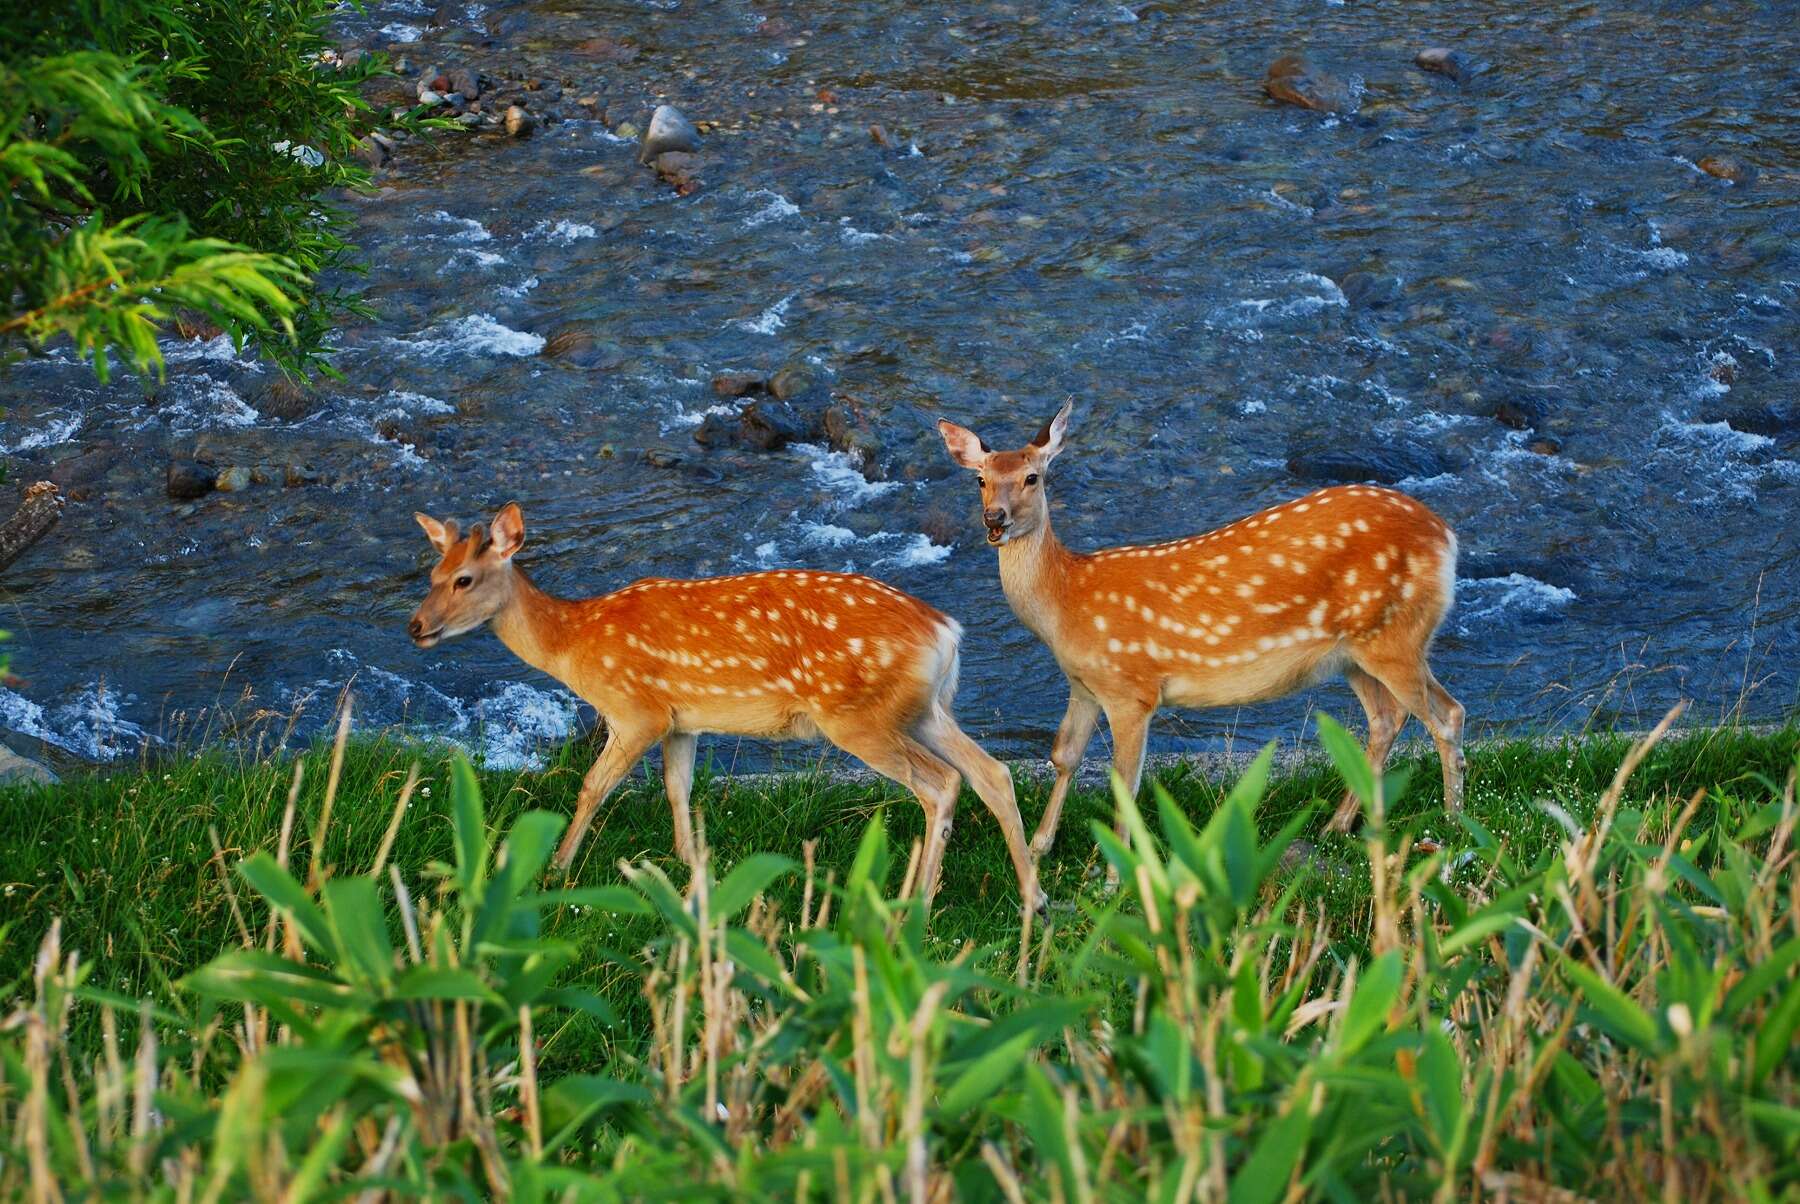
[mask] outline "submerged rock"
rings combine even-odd
[[[1353,113],[1357,106],[1359,89],[1356,85],[1318,67],[1304,56],[1288,55],[1277,60],[1268,70],[1264,85],[1266,93],[1277,101],[1321,112]]]
[[[689,195],[698,190],[702,183],[699,173],[701,162],[698,156],[688,152],[670,151],[657,155],[650,164],[661,178],[683,196]]]
[[[649,164],[659,155],[669,152],[696,152],[699,148],[699,136],[696,127],[678,108],[667,104],[656,107],[643,136],[639,159],[640,163]]]
[[[715,374],[711,382],[712,391],[721,398],[739,398],[766,391],[767,383],[764,377],[757,373],[745,371],[728,371]]]
[[[1433,450],[1420,445],[1392,444],[1383,447],[1362,449],[1332,448],[1291,455],[1287,462],[1288,471],[1301,480],[1323,484],[1372,482],[1393,485],[1409,478],[1426,478],[1452,470],[1452,466]]]
[[[1708,175],[1734,183],[1747,183],[1753,177],[1753,171],[1736,159],[1724,156],[1707,155],[1701,158],[1694,165]]]
[[[804,367],[791,363],[779,370],[768,382],[768,390],[777,400],[790,401],[803,393],[813,384],[810,375]]]
[[[168,465],[166,475],[166,493],[172,500],[189,501],[205,496],[215,488],[216,472],[209,467],[193,461],[175,460]]]
[[[504,128],[508,136],[515,138],[528,137],[536,128],[536,119],[525,109],[516,104],[508,106],[504,115]]]
[[[740,414],[741,442],[755,450],[772,451],[809,437],[815,428],[797,408],[783,401],[770,399],[751,402]]]
[[[1428,72],[1444,75],[1460,84],[1465,82],[1483,70],[1483,64],[1459,51],[1445,47],[1433,47],[1420,51],[1415,57],[1415,65]]]

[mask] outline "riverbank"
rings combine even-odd
[[[1135,846],[1107,851],[1127,886],[1104,894],[1093,842],[1114,809],[1099,791],[1080,789],[1042,876],[1052,901],[1020,955],[1017,898],[995,826],[966,806],[928,928],[901,886],[920,817],[893,787],[825,775],[697,780],[708,872],[695,884],[669,854],[669,815],[655,780],[637,777],[594,825],[568,887],[540,894],[541,873],[593,748],[569,745],[544,772],[481,773],[416,746],[374,738],[277,761],[215,751],[131,773],[0,792],[7,925],[0,927],[0,974],[12,1018],[0,1040],[0,1192],[56,1180],[67,1189],[304,1198],[315,1191],[613,1199],[869,1198],[1285,1198],[1725,1199],[1797,1189],[1800,967],[1792,868],[1800,730],[1700,729],[1636,743],[1615,735],[1473,747],[1467,812],[1456,822],[1438,812],[1436,764],[1403,756],[1356,839],[1320,830],[1357,750],[1326,721],[1326,758],[1258,759],[1230,777],[1168,765],[1153,804],[1128,810]],[[1043,782],[1020,778],[1027,819],[1042,810]]]
[[[0,957],[0,983],[16,980],[52,916],[63,919],[65,942],[100,955],[93,985],[127,994],[164,995],[171,983],[210,958],[231,930],[220,868],[278,844],[296,765],[302,772],[291,842],[294,857],[309,859],[328,774],[329,749],[321,744],[298,756],[260,759],[221,746],[131,771],[73,775],[57,787],[0,790],[0,847],[8,850],[0,887],[17,922]],[[705,758],[695,774],[694,805],[720,865],[763,850],[798,857],[803,841],[815,841],[819,867],[848,868],[865,821],[884,808],[892,838],[902,848],[922,834],[922,815],[910,796],[893,783],[863,777],[852,764],[817,762],[815,771],[731,777],[728,766]],[[1507,846],[1531,853],[1553,845],[1561,835],[1556,810],[1584,822],[1630,745],[1630,737],[1603,733],[1558,741],[1507,740],[1470,745],[1467,814]],[[369,864],[382,841],[410,766],[419,765],[420,781],[394,833],[392,859],[410,873],[449,857],[448,748],[378,735],[349,741],[324,846],[324,863],[345,871]],[[1738,789],[1758,778],[1781,782],[1800,751],[1800,724],[1781,727],[1695,728],[1671,734],[1631,781],[1627,802],[1665,806],[1700,789]],[[1005,941],[1014,928],[1016,896],[1004,842],[980,803],[965,789],[946,859],[934,935],[948,943]],[[669,808],[651,768],[640,767],[603,807],[582,849],[573,880],[581,886],[616,881],[618,862],[649,859],[678,879]],[[1090,756],[1065,811],[1060,837],[1040,872],[1054,909],[1072,913],[1102,863],[1087,826],[1113,813],[1101,781],[1105,761]],[[583,739],[560,747],[541,770],[485,770],[477,773],[495,831],[533,807],[567,816],[600,741]],[[1266,836],[1342,791],[1341,779],[1316,748],[1290,748],[1280,757],[1257,823]],[[1471,835],[1442,812],[1437,760],[1424,750],[1403,748],[1390,767],[1410,780],[1392,810],[1392,823],[1454,850],[1470,845]],[[1187,815],[1204,822],[1254,748],[1208,761],[1164,761],[1152,771]],[[1355,861],[1361,842],[1322,832],[1329,808],[1315,807],[1294,835],[1329,865]],[[1015,767],[1022,815],[1033,827],[1047,799],[1049,780],[1034,767]],[[1367,879],[1326,889],[1347,915],[1361,905]],[[609,935],[571,917],[564,935],[581,941]]]

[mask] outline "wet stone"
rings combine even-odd
[[[1324,449],[1291,455],[1287,462],[1288,471],[1300,480],[1321,483],[1350,483],[1371,482],[1392,485],[1408,478],[1426,478],[1450,471],[1452,466],[1432,449],[1420,445],[1392,444],[1381,448],[1361,449]]]
[[[696,152],[699,148],[699,134],[693,123],[677,108],[671,105],[660,105],[654,110],[648,126],[644,132],[639,159],[640,163],[651,163],[658,155],[668,152]]]
[[[193,461],[177,460],[169,464],[166,473],[166,494],[173,500],[188,501],[202,497],[214,490],[216,473],[209,467]]]
[[[760,400],[747,405],[740,415],[740,429],[744,445],[760,451],[772,451],[808,437],[813,433],[814,427],[797,408],[785,402],[774,400]]]
[[[1388,274],[1365,271],[1354,271],[1345,275],[1338,283],[1349,305],[1358,309],[1381,309],[1402,301],[1404,293],[1403,284],[1399,277]]]
[[[1725,156],[1708,155],[1701,158],[1695,164],[1700,170],[1712,177],[1739,184],[1749,182],[1753,174],[1751,169],[1737,159]]]
[[[528,137],[536,127],[536,119],[525,109],[515,104],[508,107],[505,111],[503,121],[506,134],[510,137],[517,138]]]
[[[461,95],[465,100],[473,101],[481,97],[482,91],[477,73],[468,67],[455,67],[448,72],[449,92]]]
[[[1540,403],[1530,398],[1508,398],[1496,402],[1492,408],[1492,417],[1509,429],[1521,431],[1534,429],[1544,421],[1545,413]]]
[[[1302,55],[1287,55],[1277,60],[1269,67],[1264,86],[1266,93],[1277,101],[1321,112],[1350,113],[1356,110],[1357,89],[1347,81],[1320,68]]]
[[[1414,58],[1415,65],[1425,71],[1446,76],[1458,83],[1464,83],[1482,69],[1482,65],[1462,52],[1446,47],[1432,47],[1421,51]]]
[[[811,376],[805,368],[799,365],[790,364],[779,370],[768,382],[768,390],[776,399],[789,402],[803,393],[812,386]]]
[[[317,397],[303,385],[283,376],[277,376],[255,399],[255,407],[264,417],[282,421],[297,421],[309,416],[316,410]]]
[[[766,391],[767,383],[761,374],[744,371],[728,371],[715,374],[711,382],[712,391],[721,398],[736,398]]]
[[[241,492],[250,488],[253,482],[252,468],[244,466],[230,466],[219,471],[215,478],[214,487],[221,492]]]

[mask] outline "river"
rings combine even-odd
[[[1078,549],[1191,534],[1333,479],[1375,476],[1420,497],[1456,527],[1463,551],[1457,601],[1436,645],[1437,674],[1469,708],[1472,734],[1652,721],[1677,697],[1695,698],[1698,718],[1789,716],[1800,694],[1800,252],[1800,37],[1782,5],[1453,3],[971,4],[555,3],[370,6],[344,18],[344,39],[431,63],[535,75],[562,88],[556,116],[529,138],[459,134],[403,144],[368,196],[345,198],[371,271],[352,283],[379,312],[338,335],[343,380],[299,406],[224,341],[171,342],[167,382],[98,381],[64,353],[14,366],[0,380],[0,451],[15,482],[55,473],[76,496],[59,530],[6,573],[0,619],[20,683],[0,691],[0,725],[81,760],[120,762],[156,746],[253,730],[310,737],[352,680],[360,722],[448,735],[500,765],[528,763],[592,716],[484,633],[419,652],[404,635],[431,560],[412,511],[472,520],[519,499],[534,579],[564,593],[600,592],[635,579],[801,566],[870,571],[948,610],[967,627],[959,714],[998,753],[1043,758],[1067,693],[1051,658],[1009,613],[977,521],[974,483],[949,465],[931,422],[943,414],[1013,446],[1073,397],[1074,428],[1050,479],[1059,533]],[[790,367],[862,413],[878,480],[820,440],[767,452],[696,444],[718,373]],[[1349,691],[1338,684],[1246,711],[1164,714],[1154,737],[1161,752],[1302,733],[1310,706],[1357,717]],[[704,124],[700,188],[678,196],[614,130],[666,100]],[[1261,87],[1270,62],[1301,50],[1339,74],[1359,106],[1336,116],[1273,103]],[[271,479],[185,504],[164,495],[168,461],[197,456]],[[1485,69],[1460,83],[1412,65],[1425,46],[1451,45]],[[1754,169],[1735,183],[1699,169],[1709,155]],[[766,758],[731,741],[713,747],[722,762]]]

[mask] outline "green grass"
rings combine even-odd
[[[217,747],[131,771],[74,778],[56,789],[0,791],[0,913],[11,919],[0,947],[0,1000],[18,991],[52,916],[62,918],[64,943],[94,961],[92,985],[126,996],[174,1001],[174,984],[236,938],[212,841],[215,832],[227,866],[277,844],[293,775],[293,760],[247,760]],[[707,770],[703,760],[693,802],[721,869],[754,852],[775,851],[799,859],[802,841],[815,840],[819,874],[847,871],[867,821],[880,808],[900,849],[922,837],[922,814],[909,795],[889,782],[855,783],[816,773],[738,781]],[[1623,736],[1599,735],[1566,742],[1513,741],[1471,746],[1466,812],[1510,848],[1530,857],[1564,838],[1544,800],[1584,823],[1631,743]],[[358,873],[373,861],[410,765],[418,764],[422,780],[398,831],[392,859],[410,873],[451,857],[447,750],[395,738],[351,740],[322,858],[335,872]],[[1004,842],[982,805],[965,787],[930,930],[933,946],[952,951],[966,941],[997,948],[988,958],[996,967],[1017,938],[1017,893]],[[1671,806],[1704,787],[1717,796],[1780,780],[1794,763],[1800,728],[1775,730],[1703,729],[1666,738],[1626,785],[1627,804]],[[1265,838],[1311,807],[1300,834],[1327,868],[1306,891],[1348,929],[1366,924],[1369,880],[1360,840],[1321,832],[1344,784],[1325,758],[1317,754],[1277,770],[1257,817]],[[649,860],[681,883],[686,871],[672,853],[672,820],[658,780],[640,770],[605,805],[583,845],[572,879],[578,886],[617,882],[619,861]],[[1089,830],[1090,821],[1112,822],[1111,797],[1096,787],[1071,794],[1057,844],[1041,868],[1055,950],[1077,949],[1092,927],[1073,904],[1100,896],[1100,856]],[[532,807],[568,815],[596,743],[564,746],[542,772],[479,772],[490,828],[499,833]],[[1389,770],[1406,773],[1409,786],[1390,812],[1394,827],[1432,836],[1455,852],[1472,838],[1443,814],[1436,756],[1417,752],[1396,756]],[[306,753],[292,846],[296,860],[309,864],[331,750],[323,745]],[[1189,817],[1203,823],[1231,783],[1182,763],[1154,775]],[[577,912],[557,915],[548,933],[584,946],[626,944],[642,934],[607,917]],[[1019,802],[1029,831],[1048,798],[1048,777],[1019,773]],[[570,1036],[552,1054],[579,1063],[598,1054]],[[1694,819],[1694,831],[1704,829],[1719,811],[1710,801]],[[595,970],[588,985],[607,992],[609,972]],[[801,888],[790,883],[781,899],[792,912]],[[1063,958],[1053,955],[1046,967],[1054,978]],[[610,1041],[591,1028],[580,1040]]]
[[[701,781],[701,871],[671,859],[669,813],[654,780],[632,782],[592,830],[571,882],[544,872],[592,747],[567,747],[546,773],[481,775],[438,750],[378,739],[310,752],[296,761],[245,761],[222,751],[0,798],[6,915],[0,941],[0,1197],[185,1199],[1149,1200],[1800,1199],[1800,893],[1794,875],[1800,731],[1704,730],[1635,745],[1617,736],[1473,748],[1467,813],[1442,815],[1432,758],[1402,759],[1379,789],[1349,734],[1320,718],[1325,759],[1232,766],[1231,782],[1176,765],[1137,802],[1079,792],[1042,877],[1053,907],[1026,947],[1004,844],[977,804],[966,803],[930,919],[901,886],[921,817],[894,788],[818,776]],[[1369,825],[1354,838],[1322,833],[1344,774],[1356,784]],[[1028,819],[1042,809],[1045,782],[1021,782]],[[1105,893],[1095,849],[1125,885]],[[1129,849],[1111,835],[1115,811],[1134,834]]]

